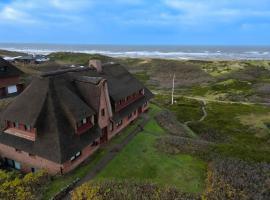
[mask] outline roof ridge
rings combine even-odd
[[[49,89],[50,87],[48,94],[48,98],[51,104],[51,108],[53,109],[51,113],[53,118],[55,122],[55,128],[57,132],[56,136],[57,140],[58,154],[59,154],[58,157],[59,160],[57,161],[61,162],[62,160],[63,150],[61,144],[62,144],[61,139],[61,134],[59,134],[60,130],[59,126],[59,122],[57,116],[55,115],[59,114],[56,112],[56,108],[58,108],[62,109],[61,106],[56,104],[60,102],[55,101],[58,99],[53,97],[55,93],[57,94],[55,90],[54,80],[50,79],[51,81],[49,83]]]

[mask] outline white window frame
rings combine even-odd
[[[9,94],[13,94],[18,92],[17,86],[15,85],[10,85],[12,86],[8,86],[7,89],[7,93]]]
[[[18,162],[14,160],[14,168],[18,170],[22,169],[21,168],[21,163]]]
[[[69,159],[72,161],[73,161],[77,158],[74,156],[73,156]]]
[[[76,158],[80,156],[81,155],[81,151],[80,151],[76,153],[75,156]]]
[[[87,123],[87,118],[84,118],[83,117],[82,122],[83,125]]]

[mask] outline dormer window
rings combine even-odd
[[[30,126],[31,125],[24,124],[17,122],[6,121],[6,127],[4,131],[5,133],[13,135],[26,139],[33,141],[37,140],[36,139],[36,129]]]
[[[31,126],[30,125],[26,125],[24,126],[26,131],[31,131]]]
[[[19,128],[19,123],[18,122],[14,122],[14,126],[15,128]]]
[[[144,95],[144,89],[142,89],[138,92],[143,95]]]
[[[77,123],[76,130],[76,134],[80,134],[79,135],[85,132],[91,128],[93,127],[94,123],[94,116],[90,116],[92,117],[88,117],[84,118],[78,122]]]

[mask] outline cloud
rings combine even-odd
[[[260,3],[256,1],[246,0],[247,1],[239,0],[231,1],[223,0],[217,1],[211,0],[205,1],[207,0],[163,0],[164,5],[171,9],[178,11],[174,16],[179,19],[179,17],[183,21],[189,21],[190,24],[200,24],[204,22],[203,24],[207,24],[210,22],[234,22],[245,19],[252,18],[263,18],[270,17],[270,9],[268,0],[260,0]]]
[[[87,9],[91,7],[93,1],[81,0],[50,0],[14,0],[9,3],[0,5],[0,23],[3,23],[2,19],[6,23],[19,23],[32,24],[36,22],[44,23],[49,19],[45,18],[48,16],[50,20],[52,20],[50,16],[54,16],[56,21],[51,21],[52,23],[56,23],[60,18],[61,20],[65,19],[72,22],[74,19],[78,19],[78,13]]]
[[[35,20],[31,19],[31,16],[30,16],[26,13],[15,9],[12,7],[7,6],[3,8],[0,13],[0,20],[4,22],[10,21],[14,22],[25,23],[35,23]]]

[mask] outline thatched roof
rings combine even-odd
[[[47,73],[41,77],[35,78],[29,86],[7,107],[2,116],[3,120],[17,121],[21,123],[31,125],[37,129],[37,136],[36,141],[32,142],[22,138],[7,134],[0,134],[0,143],[2,143],[48,159],[58,163],[62,163],[68,160],[75,154],[91,143],[100,136],[100,128],[96,126],[85,133],[77,136],[74,128],[77,122],[88,116],[97,115],[99,108],[100,93],[101,95],[99,84],[102,80],[107,79],[108,83],[109,94],[112,101],[116,101],[127,96],[139,91],[140,89],[145,88],[146,95],[136,101],[119,113],[114,113],[113,120],[117,121],[125,117],[151,98],[153,94],[148,90],[122,66],[114,64],[112,65],[104,65],[102,73],[98,73],[92,68],[87,68],[57,71],[52,73]]]
[[[0,65],[1,69],[3,66],[5,69],[5,71],[0,71],[0,78],[4,78],[8,77],[19,76],[24,73],[21,71],[13,65],[1,57],[0,58]]]

